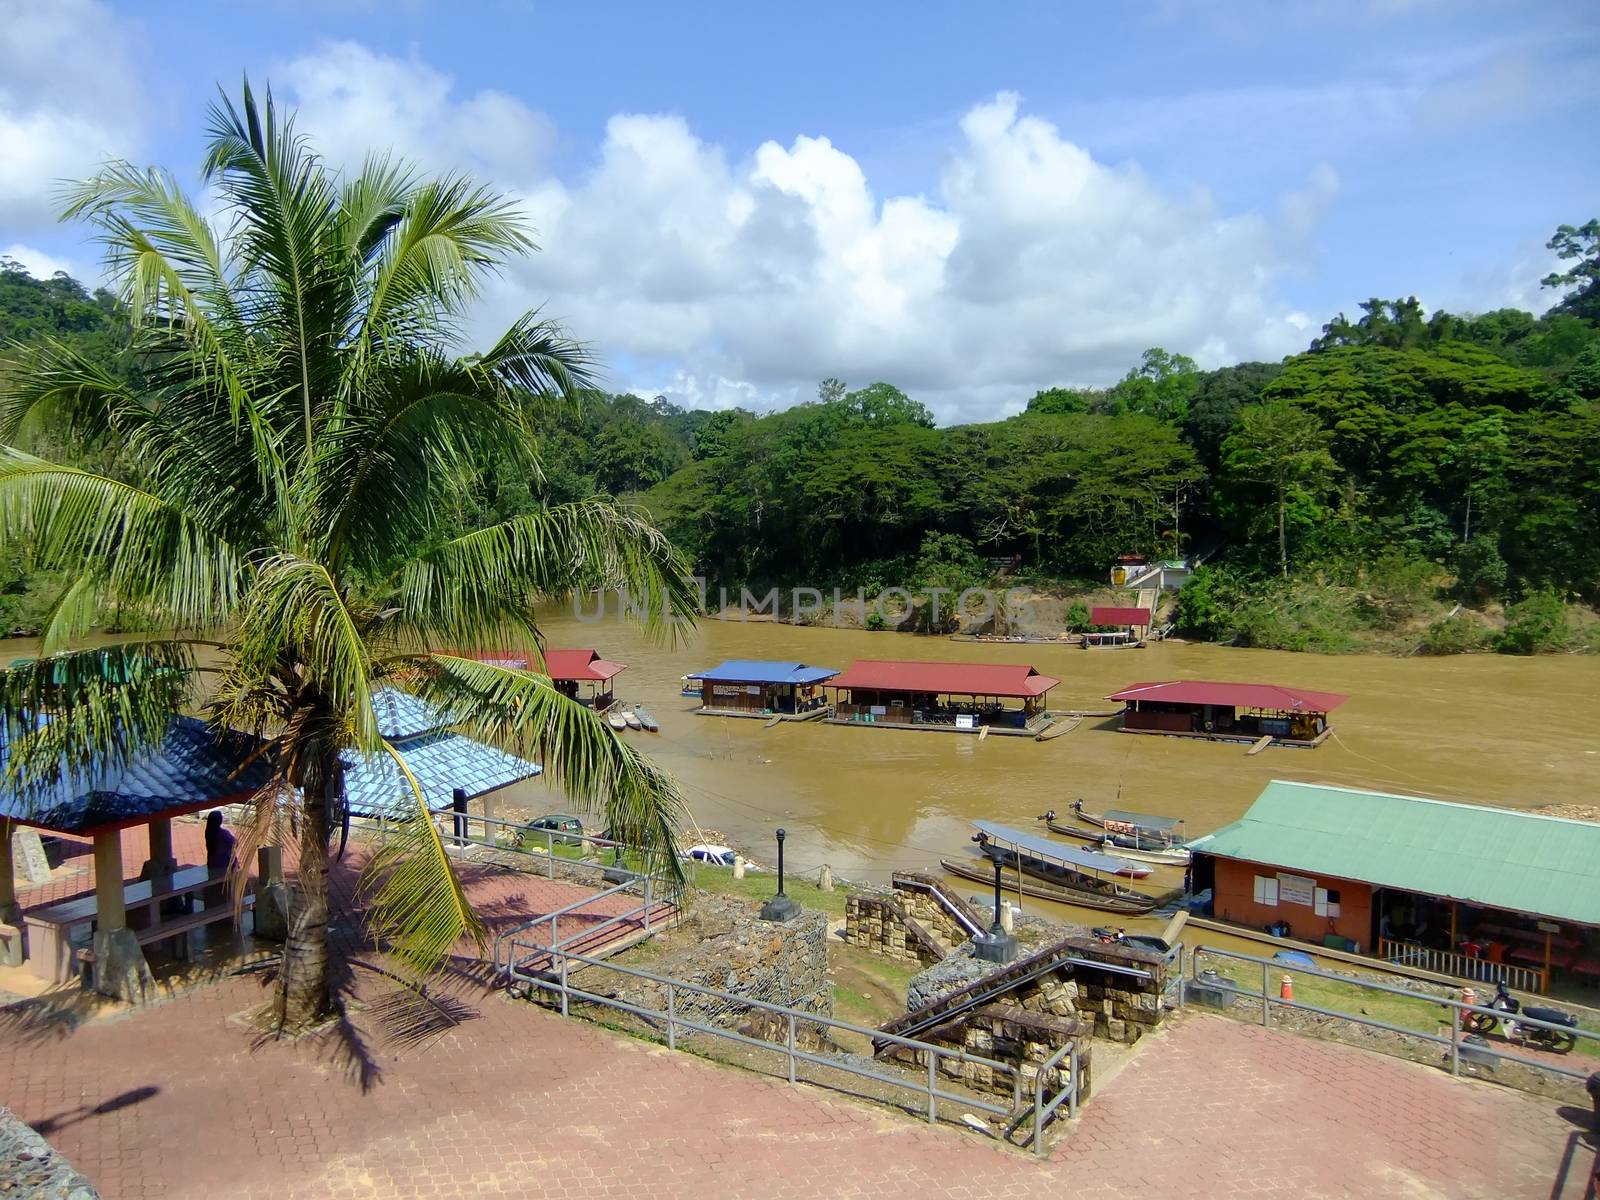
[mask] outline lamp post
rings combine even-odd
[[[1017,945],[1015,937],[1004,930],[1001,917],[1002,893],[1002,874],[1003,864],[999,858],[994,858],[994,898],[993,923],[988,931],[974,938],[974,956],[979,959],[998,964],[1008,963],[1016,957]]]
[[[797,902],[786,895],[784,888],[784,843],[786,836],[786,831],[780,828],[776,831],[777,847],[777,893],[765,903],[760,911],[760,919],[775,922],[787,922],[800,915],[801,909]]]

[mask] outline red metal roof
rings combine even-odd
[[[1097,625],[1121,625],[1148,626],[1150,622],[1150,609],[1139,607],[1095,606],[1090,609],[1090,623]]]
[[[872,690],[1003,697],[1033,697],[1042,695],[1059,683],[1058,679],[1041,674],[1028,664],[992,664],[909,661],[858,660],[828,683],[827,687]]]
[[[1347,700],[1348,695],[1268,684],[1201,681],[1138,682],[1108,696],[1108,699],[1128,701],[1151,701],[1168,703],[1250,708],[1294,712],[1329,712]]]
[[[548,675],[553,679],[568,681],[586,681],[605,682],[626,669],[625,665],[603,659],[595,649],[549,649],[545,651],[545,662]]]
[[[548,649],[544,655],[546,672],[553,680],[604,682],[626,669],[626,665],[602,659],[596,650],[589,648],[577,649]],[[529,655],[524,651],[508,651],[481,653],[473,656],[484,662],[519,669],[530,669]]]

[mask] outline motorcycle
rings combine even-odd
[[[1578,1017],[1563,1010],[1546,1006],[1522,1006],[1502,981],[1497,983],[1496,995],[1484,1006],[1505,1015],[1501,1017],[1483,1013],[1465,1013],[1463,1024],[1471,1033],[1484,1034],[1495,1032],[1503,1019],[1508,1040],[1562,1053],[1572,1050],[1577,1043],[1576,1033],[1525,1024],[1514,1019],[1519,1015],[1525,1019],[1563,1026],[1576,1030],[1578,1026]]]

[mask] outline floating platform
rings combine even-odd
[[[1312,739],[1298,739],[1286,736],[1261,735],[1251,732],[1232,733],[1216,731],[1176,731],[1151,728],[1131,728],[1124,725],[1117,731],[1123,733],[1159,736],[1232,743],[1252,747],[1249,753],[1258,753],[1269,746],[1292,748],[1314,748],[1320,745],[1332,735],[1333,727],[1327,727]]]
[[[692,710],[697,715],[750,719],[760,720],[769,725],[781,722],[800,722],[824,719],[830,719],[831,709],[826,707],[819,708],[796,714],[776,713],[760,710],[709,707],[701,706]]]
[[[1053,722],[1041,714],[1021,727],[996,725],[975,725],[971,727],[959,727],[953,724],[937,723],[917,723],[884,720],[870,721],[834,716],[827,717],[827,723],[842,726],[869,728],[952,733],[970,736],[998,736],[1023,737],[1038,740]]]

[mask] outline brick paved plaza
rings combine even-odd
[[[268,983],[264,971],[210,984],[138,1013],[77,1025],[53,999],[0,1011],[0,1100],[47,1135],[108,1197],[754,1196],[1106,1196],[1461,1197],[1579,1200],[1596,1156],[1583,1114],[1555,1103],[1359,1050],[1192,1012],[1141,1045],[1129,1064],[1101,1088],[1046,1164],[957,1128],[933,1128],[890,1110],[674,1053],[506,999],[463,962],[441,1001],[460,1023],[426,1029],[396,1015],[391,983],[359,964],[349,1037],[331,1033],[297,1043],[263,1042],[231,1018],[259,1002]],[[578,892],[531,876],[468,869],[471,892],[501,919],[561,903]],[[347,923],[340,943],[365,962]],[[352,873],[340,871],[337,890],[347,903]]]

